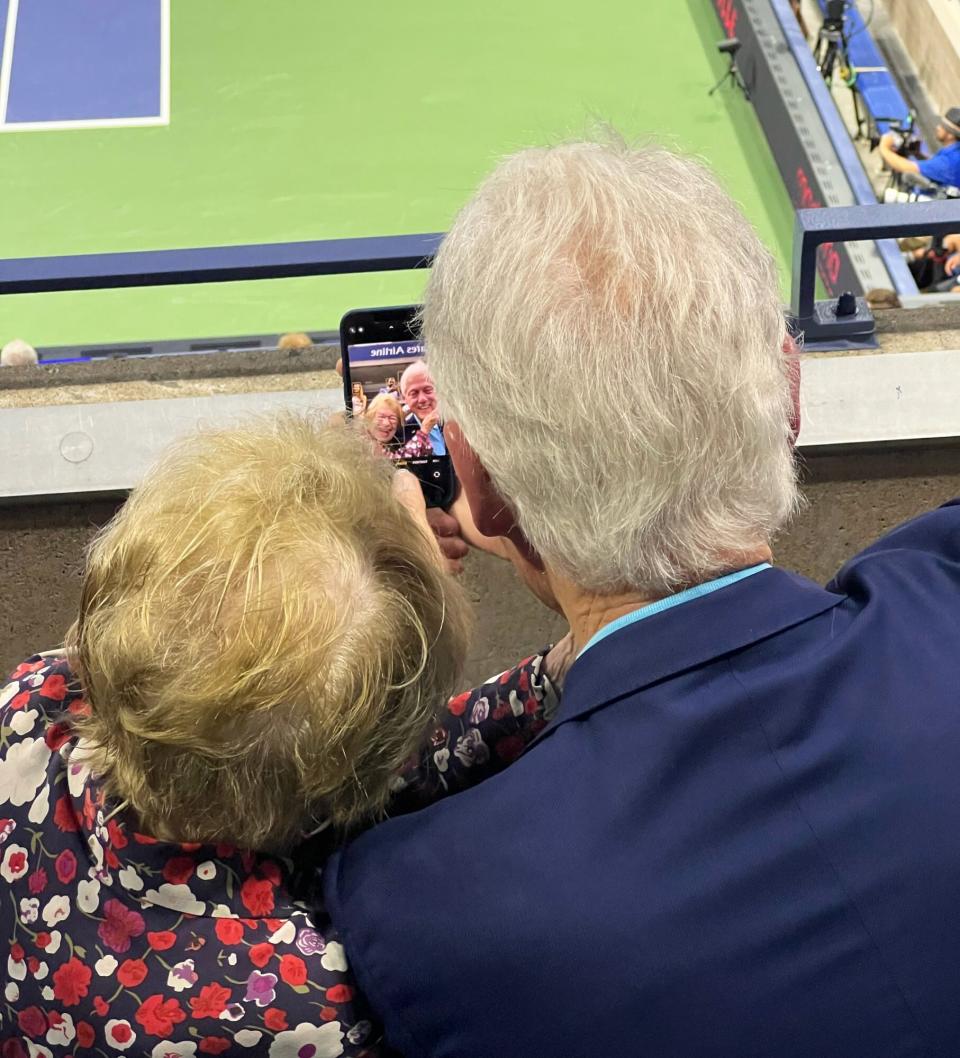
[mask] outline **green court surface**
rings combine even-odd
[[[168,127],[19,132],[0,135],[4,185],[0,205],[0,256],[11,257],[329,238],[442,230],[495,159],[515,149],[583,134],[597,119],[609,122],[629,137],[650,135],[708,158],[785,267],[792,223],[791,207],[751,107],[736,93],[705,94],[725,65],[712,45],[722,34],[709,0],[487,0],[482,5],[448,0],[353,0],[349,4],[294,0],[268,6],[256,0],[172,0],[171,119]],[[16,335],[42,346],[335,328],[341,314],[351,306],[415,301],[424,281],[423,272],[0,298],[0,342]]]

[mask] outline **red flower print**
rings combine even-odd
[[[274,952],[274,948],[272,944],[266,943],[260,943],[252,946],[248,953],[251,962],[260,969],[268,963]]]
[[[46,1032],[48,1027],[46,1017],[37,1006],[31,1006],[18,1013],[18,1027],[23,1034],[31,1038],[42,1037]]]
[[[45,887],[47,883],[47,875],[45,869],[41,867],[31,873],[28,879],[28,888],[31,894],[36,894],[41,892]],[[25,853],[16,852],[11,855],[8,862],[11,873],[20,873],[26,865],[26,858]]]
[[[24,708],[30,700],[30,692],[24,691],[14,697],[9,704],[9,708],[14,711]]]
[[[323,1006],[320,1011],[320,1019],[324,1021],[330,1021],[337,1018],[337,1013],[336,1008],[329,1006]]]
[[[180,845],[181,849],[185,852],[194,852],[198,850],[202,847],[200,843],[192,842],[185,842]]]
[[[92,974],[92,970],[75,957],[71,957],[68,961],[59,967],[52,975],[54,996],[66,1006],[75,1006],[87,995]]]
[[[259,880],[249,877],[243,882],[240,892],[241,901],[252,916],[266,916],[273,910],[275,902],[273,885],[268,880]]]
[[[169,1037],[173,1031],[173,1026],[186,1020],[186,1015],[177,999],[173,998],[166,1000],[158,993],[147,998],[138,1009],[135,1015],[135,1019],[144,1029],[147,1033],[161,1037]]]
[[[527,671],[521,671],[518,682],[519,689],[523,692],[527,692],[529,689],[529,676]]]
[[[242,940],[244,929],[242,924],[239,920],[230,918],[217,918],[215,926],[215,931],[218,938],[224,945],[236,945]]]
[[[218,859],[228,859],[232,857],[236,854],[236,849],[234,845],[219,843],[215,845],[215,852]]]
[[[185,884],[194,873],[195,862],[192,856],[176,856],[168,860],[163,867],[162,873],[165,880],[171,884]]]
[[[157,932],[147,932],[147,939],[149,946],[156,951],[162,951],[170,949],[176,942],[176,935],[170,931],[161,931]]]
[[[95,1034],[91,1025],[87,1022],[83,1021],[79,1021],[76,1025],[76,1039],[80,1048],[91,1048],[95,1040]]]
[[[149,836],[134,832],[133,837],[136,842],[142,845],[152,845],[157,844],[157,839],[153,838]]]
[[[19,664],[10,677],[10,681],[14,682],[29,674],[37,671],[43,668],[47,663],[42,659],[37,661],[31,662],[27,661]]]
[[[128,842],[122,828],[116,819],[110,819],[107,824],[107,828],[109,841],[112,846],[117,849],[122,849],[127,846]]]
[[[35,975],[40,965],[39,959],[35,956],[27,956],[27,969],[31,974]]]
[[[104,855],[107,866],[112,869],[116,869],[119,867],[120,863],[119,859],[116,854],[110,846],[106,846]]]
[[[104,1017],[108,1013],[110,1008],[108,1003],[100,996],[94,996],[93,1005],[95,1010],[99,1016]]]
[[[462,716],[470,697],[470,692],[465,692],[448,700],[448,711],[455,716]]]
[[[134,1032],[127,1021],[123,1020],[117,1022],[108,1028],[108,1032],[109,1042],[122,1045],[130,1042]]]
[[[329,1002],[336,1003],[344,1003],[349,1001],[353,998],[354,992],[350,986],[342,984],[338,984],[326,990],[326,998]]]
[[[496,706],[491,715],[493,720],[498,721],[503,719],[511,713],[511,709],[508,703],[502,702]]]
[[[133,988],[141,984],[148,974],[147,966],[141,959],[127,959],[120,966],[117,972],[117,978],[120,983],[128,988]]]
[[[278,864],[271,860],[264,860],[259,867],[259,872],[263,877],[267,879],[275,886],[279,886],[282,880],[282,873]]]
[[[62,723],[56,723],[47,728],[44,737],[46,745],[51,752],[55,752],[60,749],[63,744],[69,740],[70,734],[70,730],[69,725]]]
[[[24,948],[17,942],[15,942],[11,945],[9,953],[14,962],[20,963],[19,962],[23,961],[25,953]]]
[[[145,924],[142,915],[127,908],[118,899],[110,899],[103,904],[104,919],[98,927],[98,934],[105,945],[115,952],[120,953],[128,951],[131,945],[131,938],[139,936],[145,931]]]
[[[207,1036],[200,1043],[198,1049],[201,1053],[217,1055],[222,1053],[230,1048],[230,1041],[223,1037]]]
[[[230,990],[215,983],[211,983],[202,988],[199,995],[190,999],[190,1007],[194,1018],[218,1018],[225,1008],[231,996]]]
[[[39,693],[46,698],[61,702],[68,694],[66,681],[62,675],[58,673],[54,673],[46,678],[39,689]]]
[[[53,820],[55,825],[63,832],[77,832],[80,828],[71,798],[67,795],[63,795],[57,801],[54,809]]]
[[[51,935],[45,931],[41,931],[36,934],[35,943],[37,947],[43,950],[51,943]]]
[[[286,1013],[280,1009],[271,1007],[264,1012],[263,1019],[266,1027],[276,1032],[283,1031],[288,1028],[288,1023]]]
[[[272,933],[280,930],[285,923],[285,920],[273,918],[268,918],[264,920],[265,927]]]
[[[287,954],[280,959],[280,978],[289,985],[296,986],[304,984],[307,979],[307,971],[306,966],[302,959],[297,956]]]
[[[494,748],[495,752],[500,759],[506,763],[511,763],[520,757],[524,749],[524,742],[522,737],[517,735],[511,735],[498,740],[495,744]]]
[[[77,860],[75,855],[72,850],[66,849],[59,854],[55,862],[55,870],[59,881],[65,885],[70,883],[76,875],[77,865]]]

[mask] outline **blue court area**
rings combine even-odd
[[[49,127],[56,128],[75,123],[85,126],[96,125],[161,123],[167,120],[168,46],[169,0],[0,0],[0,40],[4,41],[0,66],[0,127],[12,130]]]

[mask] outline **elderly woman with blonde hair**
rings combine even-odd
[[[380,453],[395,461],[426,457],[432,454],[433,446],[427,433],[419,429],[415,430],[408,438],[404,439],[403,428],[405,417],[401,403],[391,393],[380,393],[370,402],[365,414],[365,420],[369,434]]]
[[[285,417],[257,425],[200,434],[180,444],[155,468],[89,550],[78,617],[65,652],[34,656],[19,667],[0,696],[0,870],[8,896],[0,904],[0,933],[8,947],[2,1058],[114,1052],[153,1055],[377,1055],[381,1048],[348,969],[342,946],[323,918],[296,902],[290,856],[375,820],[400,793],[408,807],[440,796],[505,765],[539,729],[551,699],[539,656],[524,663],[501,683],[446,701],[460,673],[468,626],[464,596],[442,567],[416,482],[375,457],[356,432]]]

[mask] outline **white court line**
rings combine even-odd
[[[171,62],[170,31],[170,0],[159,0],[160,4],[160,114],[139,117],[79,119],[52,121],[7,122],[6,118],[13,62],[13,56],[17,17],[20,0],[9,0],[8,15],[2,54],[0,58],[0,132],[58,131],[109,128],[131,128],[164,126],[170,124]]]
[[[169,124],[171,109],[171,69],[170,0],[161,0],[160,51],[160,116],[163,124]]]
[[[4,124],[8,106],[15,40],[19,6],[19,0],[9,0],[2,54],[0,58],[0,125]]]

